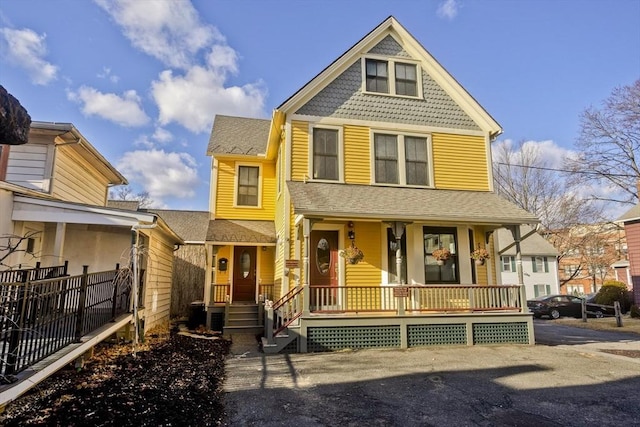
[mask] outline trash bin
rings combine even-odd
[[[195,301],[190,304],[189,312],[189,316],[187,325],[189,329],[193,330],[197,328],[201,325],[206,325],[206,312],[204,308],[205,305],[203,301]]]

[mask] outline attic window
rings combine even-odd
[[[415,98],[421,96],[420,85],[421,87],[419,67],[417,63],[413,63],[393,60],[372,58],[364,58],[364,91],[370,93],[387,94],[391,95]]]

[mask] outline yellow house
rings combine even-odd
[[[225,328],[232,327],[233,307],[253,305],[266,299],[265,352],[286,350],[309,351],[369,346],[404,347],[433,343],[476,344],[498,342],[533,343],[532,326],[521,287],[500,286],[499,257],[494,256],[492,232],[500,228],[519,229],[519,225],[538,223],[537,218],[498,196],[493,190],[490,143],[503,131],[499,125],[474,99],[392,16],[388,18],[278,107],[270,120],[216,116],[207,152],[212,158],[208,271],[204,297],[211,316],[225,314]],[[491,258],[474,261],[477,249],[486,249]]]

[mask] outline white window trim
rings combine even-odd
[[[383,186],[418,188],[434,188],[433,161],[432,142],[430,134],[391,131],[382,129],[370,129],[370,167],[371,173],[370,180],[372,184]],[[375,158],[375,134],[393,135],[397,136],[398,152],[398,163],[399,184],[385,183],[379,183],[376,181]],[[410,137],[425,138],[427,145],[427,157],[428,169],[427,173],[428,185],[410,185],[406,184],[406,159],[404,139],[406,136]]]
[[[361,88],[362,93],[377,95],[388,96],[412,99],[424,99],[423,94],[422,74],[420,62],[412,59],[400,57],[388,57],[380,55],[366,55],[361,58],[362,81]],[[366,91],[366,60],[369,59],[388,62],[388,79],[389,93]],[[411,64],[416,66],[416,96],[402,95],[396,94],[395,62],[396,63]]]
[[[234,186],[234,200],[233,205],[235,208],[258,209],[262,209],[262,193],[263,169],[261,164],[238,162],[237,161],[235,165]],[[243,205],[238,205],[238,185],[239,171],[240,167],[253,167],[258,168],[258,202],[257,206]]]
[[[344,147],[343,130],[342,126],[322,125],[310,123],[309,126],[308,170],[307,175],[311,181],[319,182],[338,183],[344,183],[345,178],[344,167]],[[313,130],[316,129],[321,129],[338,130],[338,165],[339,171],[338,176],[338,180],[316,179],[313,176],[314,165],[313,163],[314,159]]]

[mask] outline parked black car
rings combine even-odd
[[[596,293],[585,295],[587,306],[587,312],[593,315],[598,318],[606,316],[615,316],[615,310],[613,306],[599,304],[595,302]],[[625,312],[624,307],[620,306],[623,313]]]
[[[547,295],[532,299],[527,301],[527,305],[529,309],[533,314],[535,318],[540,318],[546,315],[552,319],[556,319],[563,316],[568,316],[578,318],[582,317],[582,298],[570,295]],[[587,316],[600,318],[606,315],[615,315],[613,307],[597,304],[587,298],[586,303]]]
[[[581,298],[569,295],[545,295],[547,296],[538,297],[527,301],[527,305],[529,309],[533,314],[535,318],[539,318],[543,316],[548,316],[553,319],[556,319],[562,316],[581,317],[582,303],[582,299]]]

